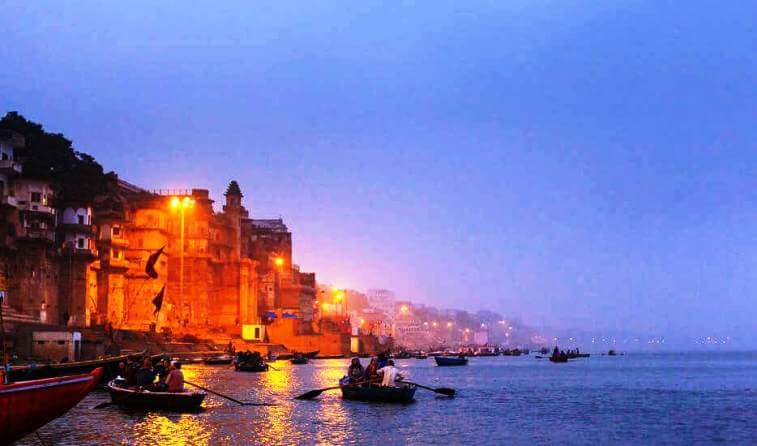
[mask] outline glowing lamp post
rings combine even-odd
[[[183,314],[184,308],[183,304],[184,288],[184,256],[185,234],[185,214],[187,209],[194,206],[195,200],[187,196],[181,197],[175,196],[170,199],[170,205],[172,209],[179,212],[180,216],[180,277],[179,302],[180,315]]]

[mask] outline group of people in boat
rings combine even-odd
[[[387,387],[397,387],[399,382],[401,382],[404,378],[395,365],[393,360],[389,358],[387,353],[381,353],[376,357],[371,358],[367,366],[363,367],[358,357],[353,358],[347,372],[347,376],[351,385],[360,385],[367,386],[373,384],[377,384]]]
[[[123,380],[122,382],[125,387],[143,389],[152,391],[171,392],[184,392],[184,377],[181,367],[181,363],[177,361],[170,361],[167,359],[160,359],[154,366],[151,357],[145,357],[142,361],[136,361],[120,362],[118,366],[118,376]]]
[[[239,364],[260,365],[265,362],[263,357],[258,351],[252,352],[248,350],[243,352],[236,352],[236,363]]]
[[[572,350],[570,349],[566,351],[561,350],[556,346],[553,351],[551,357],[558,360],[565,360],[576,358],[581,354],[579,349]]]

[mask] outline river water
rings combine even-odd
[[[109,400],[106,392],[95,391],[67,414],[38,431],[45,444],[75,445],[96,444],[224,445],[229,444],[550,444],[757,444],[757,352],[743,353],[628,354],[614,357],[594,356],[557,365],[531,356],[472,358],[467,367],[435,367],[433,359],[397,361],[404,374],[421,384],[455,387],[459,394],[452,400],[418,388],[415,403],[403,406],[343,401],[338,390],[324,393],[315,401],[300,401],[291,399],[306,390],[334,385],[346,371],[348,360],[318,360],[297,367],[281,360],[273,364],[279,370],[262,373],[235,372],[231,366],[185,365],[184,371],[186,379],[243,400],[277,403],[271,407],[241,407],[209,394],[203,411],[197,414],[133,411],[118,408],[92,409],[98,403]],[[25,445],[40,444],[32,434],[20,443]]]

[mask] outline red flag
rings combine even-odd
[[[154,279],[158,277],[158,273],[154,267],[158,259],[163,252],[165,245],[158,250],[150,255],[146,263],[145,271],[148,276]]]
[[[164,295],[165,285],[164,285],[159,292],[152,301],[155,307],[154,315],[158,314],[162,306],[163,300]]]

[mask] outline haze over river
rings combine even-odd
[[[757,441],[757,352],[743,353],[630,353],[618,357],[594,356],[559,365],[531,356],[472,358],[469,367],[436,367],[432,358],[425,360],[399,360],[398,365],[410,379],[426,385],[455,387],[459,394],[452,400],[418,388],[415,403],[403,406],[343,401],[338,390],[324,393],[315,401],[298,401],[291,398],[307,390],[334,385],[346,371],[348,360],[319,360],[298,367],[282,360],[272,364],[280,370],[263,373],[236,373],[231,366],[184,365],[186,379],[242,400],[277,403],[270,407],[243,407],[209,394],[199,414],[176,414],[164,412],[127,411],[113,406],[97,410],[92,407],[110,398],[105,392],[95,391],[69,413],[38,431],[45,443],[65,445],[98,444],[222,445],[227,444],[554,444],[707,444],[711,443],[746,444]],[[20,443],[26,445],[39,445],[33,434]]]

